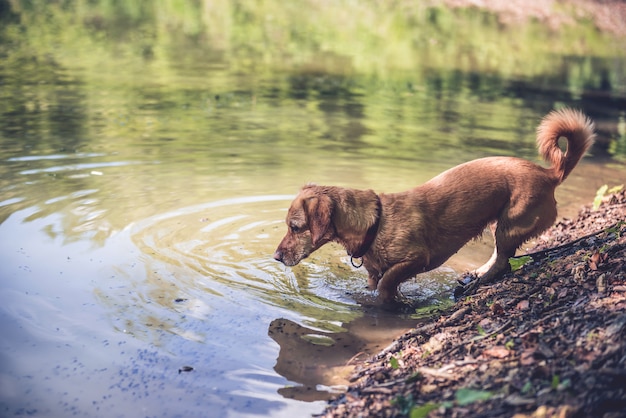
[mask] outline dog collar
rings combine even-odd
[[[352,259],[357,258],[362,258],[365,254],[369,250],[375,239],[377,234],[380,221],[382,213],[382,204],[379,196],[376,195],[377,210],[375,222],[367,230],[363,241],[356,251],[352,254],[348,253],[351,258],[351,262],[354,266]]]

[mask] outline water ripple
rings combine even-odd
[[[97,168],[114,167],[142,164],[140,161],[116,161],[114,162],[101,162],[93,163],[73,164],[43,168],[23,170],[18,173],[21,175],[28,175],[46,173],[52,173],[68,171],[93,170]]]
[[[232,198],[183,208],[146,219],[132,226],[131,234],[135,243],[147,257],[151,275],[158,275],[161,281],[171,282],[175,280],[181,291],[190,295],[200,290],[209,290],[212,294],[227,298],[236,303],[267,304],[292,311],[313,318],[328,316],[325,312],[331,310],[353,316],[351,307],[357,304],[345,290],[351,288],[355,291],[361,288],[363,275],[346,267],[328,263],[323,260],[336,259],[338,248],[329,246],[323,249],[297,267],[289,269],[272,259],[274,249],[284,233],[284,216],[292,195],[267,195]],[[172,271],[185,273],[171,276]]]

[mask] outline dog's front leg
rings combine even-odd
[[[368,272],[368,283],[367,288],[370,290],[376,290],[381,277],[378,273],[372,272]]]
[[[393,266],[386,271],[378,283],[378,300],[383,303],[390,303],[394,301],[398,295],[398,286],[403,282],[420,272],[424,271],[424,264],[415,262],[415,261],[399,263]]]

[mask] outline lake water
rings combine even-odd
[[[404,284],[401,291],[417,306],[416,312],[394,313],[370,306],[374,295],[366,289],[366,272],[353,268],[341,247],[328,245],[294,268],[286,268],[271,257],[286,228],[284,220],[289,202],[302,185],[311,182],[392,192],[407,189],[458,163],[487,155],[514,155],[535,160],[534,131],[542,116],[556,106],[567,105],[583,109],[598,122],[599,143],[558,190],[561,215],[573,216],[581,204],[591,202],[599,186],[623,184],[626,174],[626,103],[625,54],[589,58],[583,55],[553,56],[553,72],[512,76],[462,68],[396,68],[383,72],[359,69],[357,58],[333,51],[314,52],[287,65],[250,65],[256,54],[241,56],[242,41],[227,43],[215,34],[191,35],[172,29],[157,39],[145,27],[162,28],[153,21],[115,19],[103,12],[107,2],[94,2],[96,9],[64,10],[53,4],[38,12],[19,2],[2,3],[0,82],[0,403],[1,416],[304,416],[321,411],[329,394],[342,388],[351,363],[383,349],[393,338],[417,324],[430,308],[450,303],[450,292],[460,273],[484,263],[491,251],[488,239],[470,245],[441,268]],[[125,25],[118,37],[112,36],[114,24]]]

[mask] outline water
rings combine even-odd
[[[308,52],[305,40],[287,61],[271,56],[257,69],[250,63],[262,61],[253,41],[241,43],[235,28],[255,37],[255,24],[233,23],[230,44],[206,28],[196,34],[170,28],[169,18],[190,24],[183,10],[154,15],[130,9],[107,15],[105,4],[66,10],[49,5],[46,14],[18,2],[22,7],[2,5],[0,84],[0,316],[0,410],[3,416],[304,416],[321,411],[329,394],[342,389],[352,362],[383,349],[395,336],[416,325],[430,308],[446,304],[459,273],[482,264],[491,252],[488,239],[470,244],[442,268],[403,285],[402,290],[419,312],[390,312],[371,306],[374,295],[365,289],[366,272],[353,268],[341,247],[327,245],[295,268],[286,268],[271,257],[286,228],[284,220],[289,203],[301,185],[312,182],[391,192],[413,187],[454,164],[485,155],[515,155],[535,160],[534,130],[541,117],[556,104],[582,107],[598,122],[600,138],[592,153],[557,191],[562,215],[573,215],[580,204],[590,202],[601,184],[615,185],[624,182],[624,126],[626,95],[623,55],[603,57],[557,56],[554,72],[498,75],[479,66],[474,70],[424,67],[372,70],[361,58],[342,55],[340,42],[335,53]],[[153,3],[123,2],[147,8]]]

